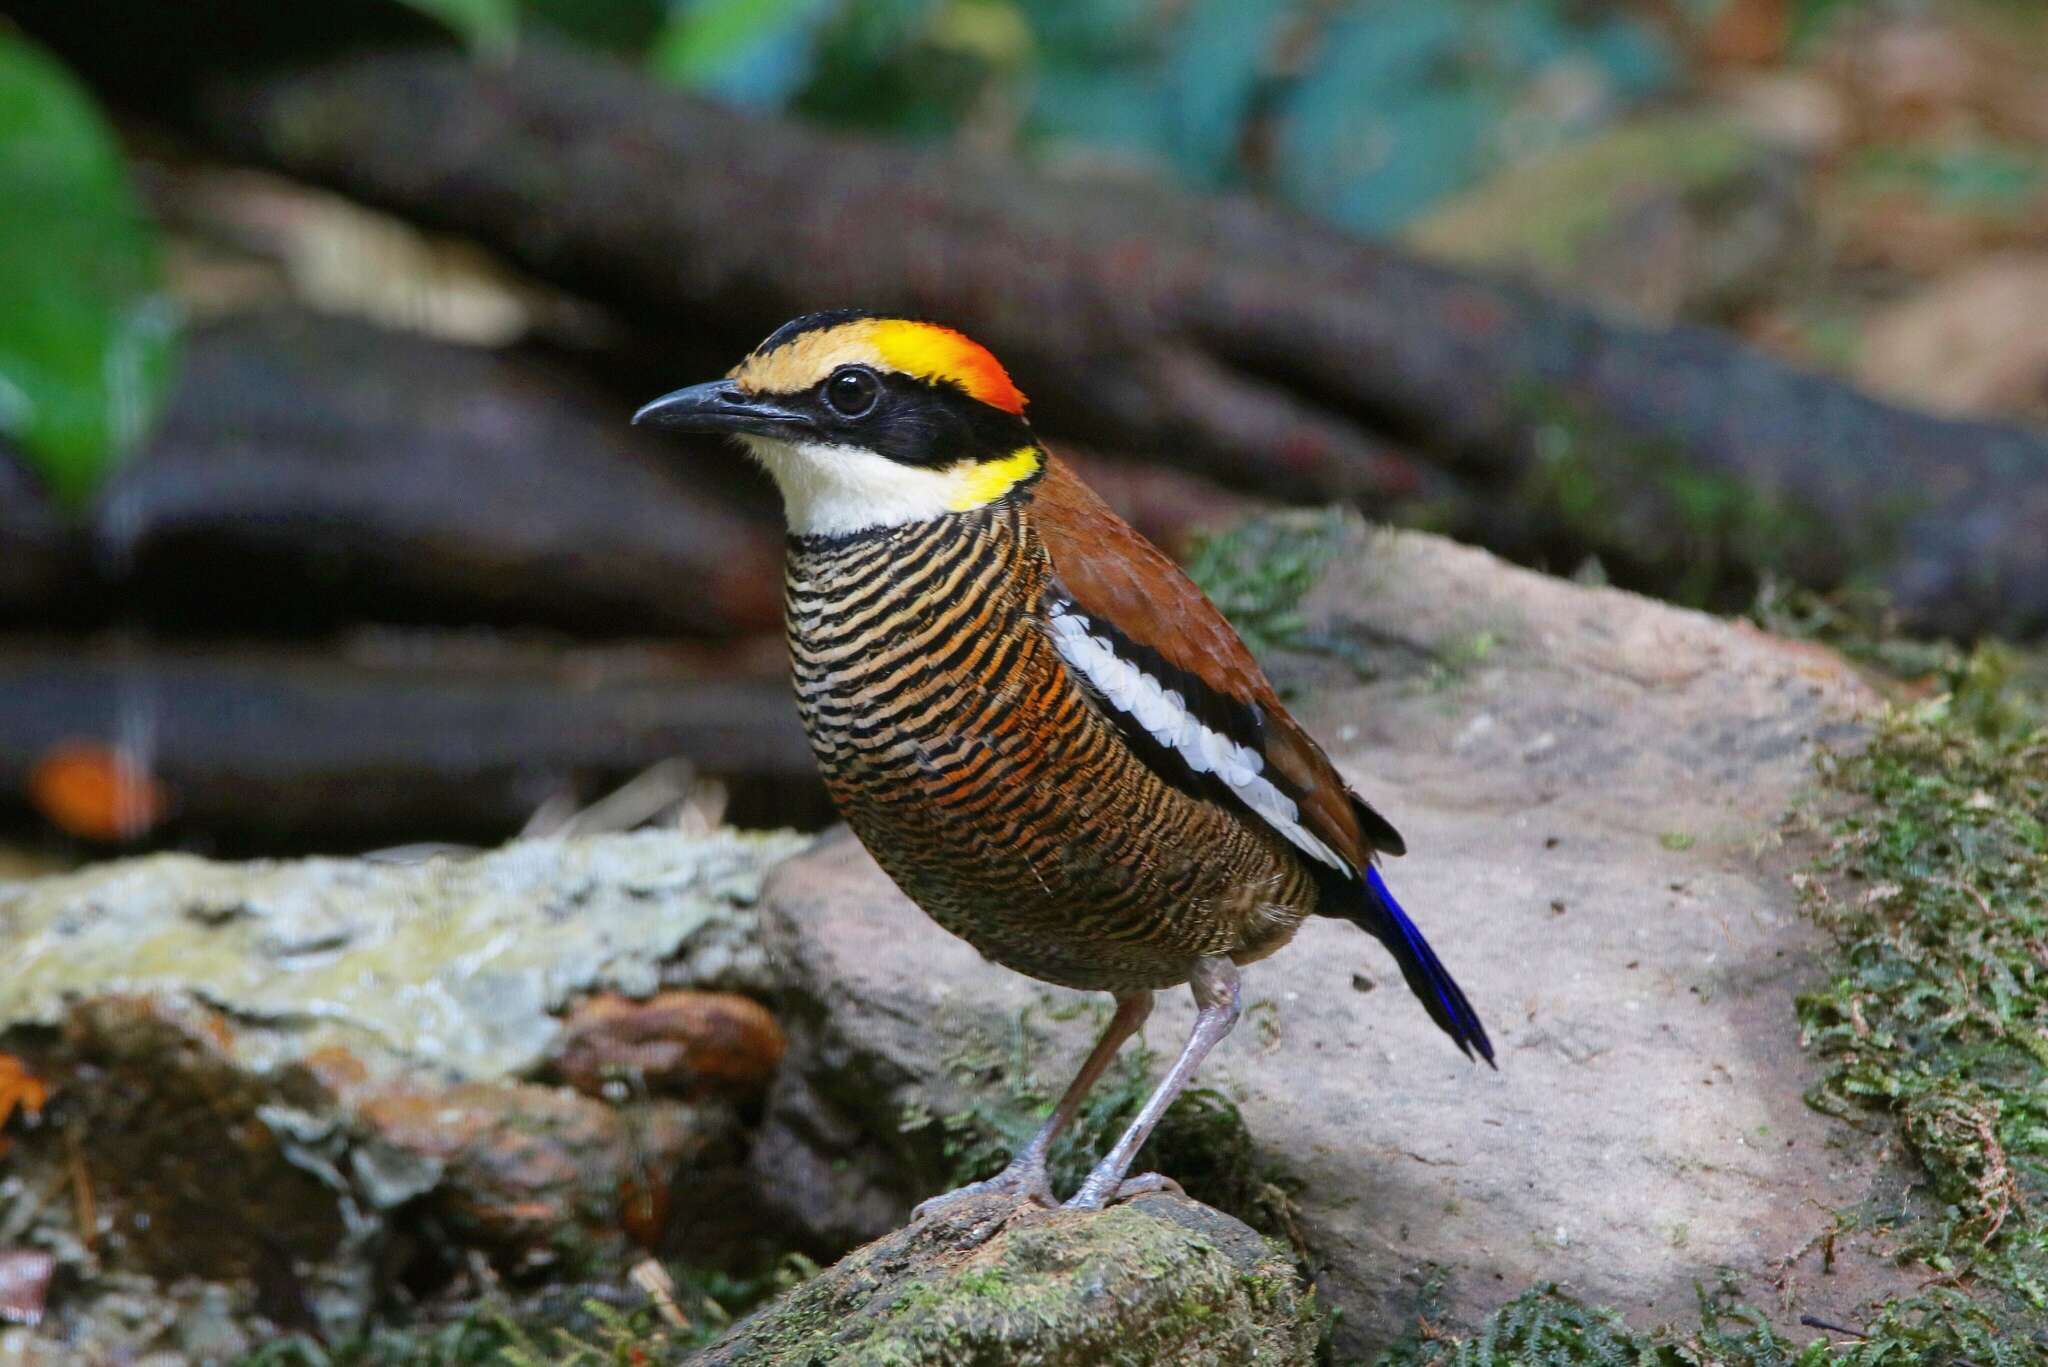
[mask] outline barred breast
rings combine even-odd
[[[792,538],[787,565],[787,622],[799,712],[833,798],[856,834],[901,888],[939,923],[1009,968],[1064,986],[1117,991],[1177,985],[1197,956],[1224,954],[1246,963],[1281,946],[1315,903],[1314,882],[1298,856],[1271,829],[1165,781],[1133,752],[1068,670],[1042,626],[1041,609],[1052,572],[1023,504],[1006,504],[847,538]]]

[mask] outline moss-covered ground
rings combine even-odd
[[[1880,1316],[1853,1332],[1817,1330],[1799,1341],[1777,1332],[1756,1309],[1703,1295],[1698,1325],[1647,1332],[1632,1331],[1613,1311],[1584,1305],[1551,1287],[1538,1287],[1516,1298],[1470,1334],[1451,1334],[1426,1325],[1380,1357],[1374,1367],[1910,1367],[1921,1363],[1933,1367],[2013,1367],[2041,1362],[2040,1353],[1961,1292],[1940,1288],[1887,1306]]]
[[[1515,493],[1515,502],[1541,512],[1534,525],[1567,532],[1562,540],[1551,530],[1541,534],[1548,544],[1525,547],[1515,558],[1541,562],[1568,553],[1579,562],[1588,547],[1618,584],[1695,607],[1740,607],[1755,590],[1757,573],[1827,572],[1808,556],[1813,547],[1841,544],[1847,538],[1845,562],[1830,568],[1853,573],[1881,562],[1901,508],[1852,533],[1826,523],[1812,507],[1730,474],[1707,470],[1668,443],[1620,431],[1561,390],[1532,385],[1516,398],[1534,436],[1533,448]]]

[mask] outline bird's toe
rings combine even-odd
[[[1050,1186],[1048,1175],[1042,1167],[1011,1167],[991,1178],[972,1183],[928,1199],[914,1207],[913,1220],[926,1218],[962,1200],[989,1195],[1007,1196],[1022,1204],[1028,1203],[1050,1208],[1058,1204]]]
[[[1065,1203],[1063,1209],[1098,1210],[1142,1195],[1159,1192],[1169,1192],[1183,1197],[1187,1194],[1177,1181],[1155,1172],[1122,1179],[1113,1188],[1090,1181]]]
[[[1124,1180],[1109,1200],[1113,1204],[1151,1193],[1166,1192],[1183,1197],[1187,1196],[1184,1189],[1176,1180],[1159,1173],[1151,1172]]]

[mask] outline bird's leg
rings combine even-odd
[[[1012,1194],[1048,1207],[1057,1204],[1048,1177],[1047,1161],[1051,1144],[1073,1119],[1087,1095],[1120,1048],[1144,1024],[1154,1004],[1152,991],[1116,995],[1115,1013],[1047,1121],[1013,1156],[1002,1173],[926,1200],[915,1208],[912,1218],[919,1218],[960,1197],[991,1193]]]
[[[1119,1140],[1099,1162],[1065,1206],[1070,1209],[1100,1209],[1111,1201],[1163,1189],[1179,1190],[1171,1180],[1155,1173],[1125,1180],[1126,1171],[1165,1111],[1186,1087],[1206,1055],[1233,1028],[1241,1013],[1240,979],[1236,965],[1226,957],[1207,957],[1197,960],[1189,981],[1198,1011],[1190,1039],[1173,1065]]]

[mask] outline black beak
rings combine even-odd
[[[812,430],[812,420],[762,397],[746,394],[733,380],[718,380],[678,390],[648,403],[634,414],[633,423],[678,431],[716,433],[746,433],[775,436],[799,436]]]

